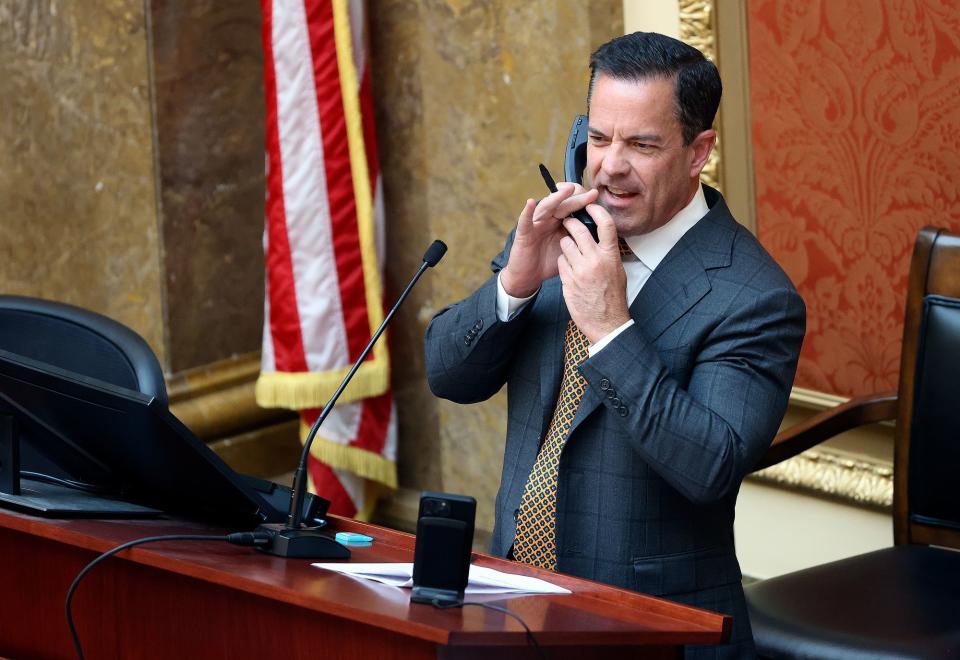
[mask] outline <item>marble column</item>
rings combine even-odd
[[[0,142],[0,256],[0,285],[4,292],[61,300],[101,312],[132,327],[147,340],[170,375],[258,349],[262,319],[263,133],[262,62],[259,3],[204,0],[102,0],[95,2],[0,0]]]
[[[263,306],[264,129],[263,66],[260,7],[257,1],[227,2],[220,0],[151,0],[147,3],[155,110],[155,151],[158,203],[163,250],[161,257],[169,369],[174,373],[260,350]]]
[[[108,0],[92,3],[1,0],[0,15],[0,191],[0,289],[5,293],[56,299],[98,311],[137,329],[166,364],[168,358],[164,338],[161,248],[154,184],[148,50],[143,5],[139,0]]]

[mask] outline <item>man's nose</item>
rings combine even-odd
[[[623,147],[617,143],[613,143],[605,150],[601,164],[601,168],[606,176],[612,177],[625,174],[629,168],[629,164],[624,153]]]

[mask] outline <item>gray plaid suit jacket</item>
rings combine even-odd
[[[754,651],[733,540],[734,507],[741,481],[769,445],[785,411],[805,328],[805,305],[790,281],[750,232],[735,222],[719,193],[704,186],[710,211],[679,241],[649,278],[629,310],[636,323],[580,366],[588,385],[561,458],[557,500],[557,554],[559,571],[734,615],[734,631],[729,645],[688,649],[688,657],[753,657]],[[561,377],[564,332],[569,318],[558,277],[544,283],[535,299],[510,321],[501,323],[496,316],[496,276],[469,297],[437,313],[426,331],[427,381],[435,395],[465,404],[484,400],[508,385],[508,427],[502,475],[491,552],[505,556],[512,546],[520,497],[553,412]],[[513,236],[493,263],[494,274],[505,265]]]

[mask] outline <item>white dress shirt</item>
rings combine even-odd
[[[679,212],[664,225],[648,233],[624,238],[636,258],[624,257],[623,264],[627,279],[626,288],[627,305],[631,305],[653,272],[683,235],[699,221],[709,210],[704,195],[702,185],[700,185],[691,201]],[[523,308],[536,294],[525,298],[516,298],[506,293],[497,275],[498,288],[496,304],[499,321],[507,321]],[[589,356],[593,356],[620,334],[635,322],[631,319],[589,347]]]

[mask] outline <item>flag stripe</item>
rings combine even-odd
[[[360,508],[355,501],[334,470],[329,466],[317,460],[309,460],[308,465],[308,473],[312,484],[310,490],[320,493],[330,502],[329,511],[338,515],[350,517],[355,516]]]
[[[350,444],[352,447],[383,455],[391,461],[395,460],[395,456],[385,454],[393,452],[393,448],[385,446],[384,439],[388,437],[387,430],[389,425],[393,403],[392,393],[388,391],[385,395],[365,399],[357,434]]]
[[[306,369],[321,371],[346,362],[347,348],[346,331],[342,324],[329,321],[343,317],[336,271],[327,265],[334,263],[325,159],[314,79],[314,65],[304,0],[274,0],[274,57],[277,80],[278,126],[283,174],[282,183],[287,231],[292,247],[291,258],[293,274],[298,290],[311,293],[296,298],[302,336],[302,349],[306,355]]]
[[[301,370],[306,368],[301,332],[301,326],[296,304],[296,296],[290,247],[284,218],[283,177],[277,121],[277,86],[273,53],[273,0],[262,0],[261,4],[264,21],[263,32],[263,44],[265,56],[266,143],[268,160],[266,209],[267,223],[265,232],[266,262],[266,287],[274,300],[273,304],[267,303],[269,314],[271,355],[275,368],[287,371]]]
[[[365,149],[359,95],[360,85],[358,73],[354,65],[350,16],[346,0],[333,0],[337,53],[343,94],[343,105],[354,185],[356,189],[357,223],[360,239],[363,276],[367,295],[366,304],[371,334],[383,319],[383,302],[381,289],[382,273],[376,253],[374,201]],[[380,342],[374,349],[375,360],[382,365],[385,375],[389,367],[385,342]],[[378,231],[384,231],[381,224]]]
[[[392,393],[388,392],[379,396],[339,405],[330,413],[319,430],[311,447],[311,456],[328,464],[354,472],[366,478],[381,482],[391,488],[396,488],[396,425]],[[300,433],[302,441],[307,437],[312,423],[317,419],[319,410],[303,410],[301,414],[303,423]]]
[[[370,322],[367,316],[366,294],[362,269],[358,269],[354,266],[362,261],[358,223],[356,197],[352,175],[348,141],[343,138],[347,131],[341,80],[339,71],[333,9],[329,0],[305,0],[309,18],[308,25],[313,58],[317,105],[319,112],[329,200],[329,223],[332,229],[333,249],[341,300],[352,302],[341,306],[341,312],[346,333],[347,359],[351,363],[358,358],[370,336]]]
[[[374,223],[377,228],[376,236],[377,240],[375,249],[378,263],[382,263],[385,256],[385,220],[383,204],[383,193],[382,178],[380,174],[379,159],[375,129],[372,83],[371,72],[367,68],[363,72],[359,97],[363,123],[364,142],[369,170],[369,176],[374,196]],[[384,298],[383,303],[384,312],[390,307],[388,303]]]

